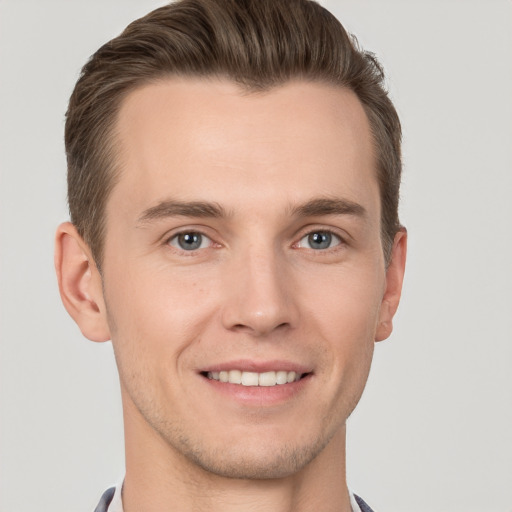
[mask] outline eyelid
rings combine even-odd
[[[202,226],[193,226],[183,226],[169,231],[160,238],[162,244],[182,254],[191,255],[216,246],[221,247],[220,243],[216,242],[212,235],[207,233],[208,229],[206,229]],[[208,239],[209,243],[207,247],[200,248],[193,250],[189,250],[181,249],[179,246],[171,245],[172,240],[183,234],[198,234],[207,239]]]
[[[214,237],[207,232],[211,231],[203,226],[192,225],[190,226],[183,226],[170,230],[160,238],[162,244],[182,253],[186,253],[190,255],[209,248],[223,246],[224,244],[216,241]],[[298,234],[294,238],[296,241],[292,243],[291,248],[304,248],[299,245],[301,240],[313,233],[328,233],[339,240],[339,243],[332,247],[321,250],[316,249],[315,252],[325,252],[334,249],[339,246],[344,246],[348,245],[347,239],[352,239],[351,235],[340,229],[331,226],[319,225],[308,225],[299,230]],[[209,240],[208,247],[200,248],[188,251],[175,246],[169,242],[174,239],[183,234],[196,233]]]
[[[301,240],[313,233],[328,233],[335,237],[339,239],[340,243],[333,247],[323,250],[326,251],[340,245],[348,245],[348,239],[353,238],[343,230],[334,228],[330,225],[329,227],[320,225],[308,225],[300,230],[296,238],[297,242],[294,243],[293,246],[298,247]]]
[[[342,238],[334,232],[325,230],[314,230],[301,237],[297,244],[298,247],[316,251],[316,252],[327,251],[335,249],[339,246],[345,244]],[[338,242],[325,248],[316,248],[304,246],[302,245],[302,241],[308,239],[313,233],[321,233],[330,235],[332,237],[331,242]]]
[[[206,249],[212,242],[211,238],[204,234],[196,231],[185,231],[183,232],[174,234],[174,235],[168,238],[167,243],[172,247],[178,250],[186,252],[191,252],[198,251],[202,249]],[[193,234],[201,236],[201,242],[200,247],[193,249],[188,250],[184,249],[178,245],[178,241],[179,237],[188,234]],[[205,242],[207,245],[206,247],[202,247]],[[176,240],[176,244],[172,243]]]

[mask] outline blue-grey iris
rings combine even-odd
[[[179,247],[184,250],[194,250],[200,248],[202,243],[202,235],[199,233],[190,232],[192,233],[183,233],[178,235],[177,240]]]
[[[330,247],[332,240],[332,235],[327,232],[315,232],[308,235],[308,243],[312,249],[325,249]]]

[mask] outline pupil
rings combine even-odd
[[[324,249],[330,247],[332,237],[330,233],[322,232],[316,232],[318,233],[313,233],[309,235],[309,242],[312,248],[319,249]]]
[[[193,250],[198,248],[201,246],[202,238],[199,233],[187,233],[179,235],[178,240],[180,247],[185,250]]]

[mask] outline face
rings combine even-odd
[[[262,93],[244,93],[231,82],[171,79],[132,91],[122,106],[117,123],[121,174],[107,205],[107,226],[103,267],[103,286],[110,330],[120,374],[127,435],[149,445],[156,439],[167,453],[223,476],[259,478],[285,476],[297,471],[314,459],[340,431],[361,395],[370,367],[374,342],[390,315],[386,299],[388,286],[380,235],[380,202],[369,125],[360,102],[351,92],[326,85],[296,82]]]

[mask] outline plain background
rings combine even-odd
[[[324,1],[366,48],[377,53],[387,70],[389,88],[403,121],[405,169],[401,215],[410,232],[410,250],[403,298],[392,337],[377,346],[373,368],[362,402],[349,422],[348,477],[350,485],[380,512],[512,512],[512,29],[512,2],[503,0],[401,1]],[[123,440],[119,391],[111,344],[94,344],[84,340],[60,303],[53,268],[53,236],[57,223],[67,219],[63,127],[67,100],[83,63],[102,43],[118,34],[129,21],[164,3],[153,0],[58,0],[0,0],[1,329],[0,376],[1,435],[0,456],[0,512],[92,511],[102,491],[123,474]]]

